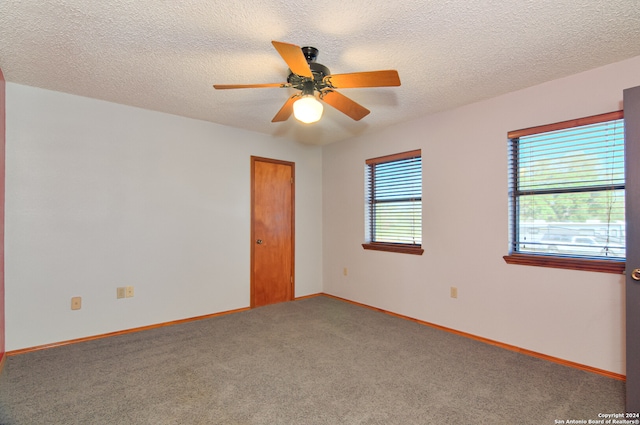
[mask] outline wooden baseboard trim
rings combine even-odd
[[[301,300],[318,297],[319,296],[323,296],[327,294],[321,293],[315,293],[317,294],[305,295],[307,296],[296,297],[294,300],[296,301]]]
[[[0,359],[0,374],[3,371],[7,356],[7,353],[2,353],[2,355]]]
[[[13,356],[58,347],[110,337],[128,334],[168,326],[196,321],[245,311],[250,310],[250,307],[237,309],[189,318],[140,327],[87,337],[70,340],[54,343],[41,345],[7,352],[5,356]]]
[[[497,341],[442,326],[378,308],[325,293],[322,295],[387,314],[396,317],[415,322],[427,326],[472,339],[491,345],[533,357],[581,370],[593,373],[617,380],[626,381],[626,376],[624,375],[589,366],[547,355]]]

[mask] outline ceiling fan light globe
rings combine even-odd
[[[313,123],[319,121],[323,112],[323,105],[312,95],[306,95],[295,101],[293,105],[294,117],[298,120],[304,123]]]

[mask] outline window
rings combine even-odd
[[[509,263],[513,263],[620,273],[624,271],[625,249],[625,219],[624,126],[623,113],[621,111],[513,132],[508,133],[509,144],[510,255],[504,258]]]
[[[365,249],[381,250],[421,255],[423,251],[421,247],[422,241],[422,173],[421,150],[406,152],[367,160],[365,168],[366,174],[366,243],[362,244]]]

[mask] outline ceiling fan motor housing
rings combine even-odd
[[[313,47],[308,46],[301,48],[313,75],[313,81],[315,90],[319,91],[327,87],[327,84],[323,81],[324,77],[331,74],[329,68],[321,64],[315,62],[318,56],[319,50]],[[305,91],[304,89],[310,86],[304,82],[311,81],[306,77],[300,76],[291,72],[286,81],[294,88]]]

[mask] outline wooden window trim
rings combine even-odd
[[[393,244],[389,244],[377,242],[371,242],[369,243],[363,243],[362,246],[365,250],[372,250],[392,252],[417,255],[422,255],[424,251],[421,246],[415,245]]]
[[[376,242],[368,242],[361,245],[366,250],[372,250],[409,254],[416,255],[422,255],[424,251],[420,245],[399,244]],[[414,158],[421,157],[421,149],[418,149],[409,151],[373,158],[365,160],[365,164],[368,165],[380,164],[395,161]]]
[[[414,150],[401,153],[393,154],[375,158],[367,159],[365,162],[366,165],[377,164],[401,160],[406,159],[421,157],[421,149],[416,149],[418,150]]]
[[[552,268],[597,272],[616,274],[624,274],[626,265],[625,260],[613,260],[580,258],[533,254],[512,253],[503,257],[507,264],[512,264]],[[561,130],[569,128],[616,120],[624,118],[624,111],[621,110],[612,112],[545,125],[512,131],[508,133],[508,138],[511,139],[546,132]]]
[[[608,273],[613,274],[624,274],[625,270],[626,262],[621,260],[606,260],[582,258],[563,257],[546,255],[526,254],[518,254],[505,255],[503,258],[507,264],[511,264],[552,268]]]
[[[624,118],[624,112],[620,110],[612,112],[576,119],[550,124],[512,131],[508,133],[508,139],[517,138],[540,133],[548,132],[581,126],[616,120]]]

